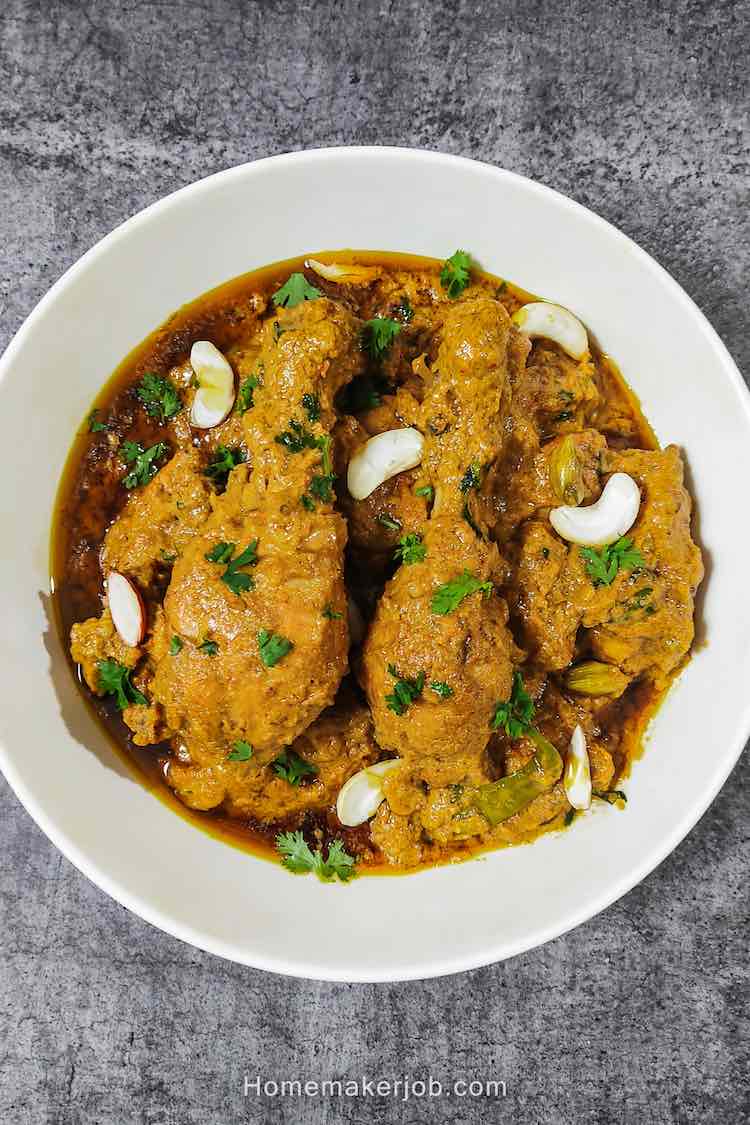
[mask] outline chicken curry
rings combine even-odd
[[[242,277],[186,306],[134,352],[106,385],[75,444],[61,486],[53,542],[55,599],[62,632],[85,691],[119,745],[154,787],[203,825],[281,860],[288,869],[346,881],[357,871],[404,871],[531,839],[568,826],[595,801],[623,806],[621,785],[651,714],[691,650],[695,593],[703,573],[679,449],[659,446],[617,370],[572,313],[480,271],[464,251],[443,262],[399,255],[342,253],[284,263]]]

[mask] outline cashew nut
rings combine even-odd
[[[579,724],[574,729],[570,742],[567,754],[563,778],[563,785],[568,801],[573,808],[579,810],[585,810],[590,807],[592,798],[592,788],[589,757],[585,735]]]
[[[220,424],[227,416],[233,407],[235,399],[235,385],[234,372],[223,354],[210,341],[202,340],[194,343],[190,355],[190,362],[199,385],[192,405],[190,421],[193,426],[200,429],[209,429]]]
[[[523,306],[513,314],[512,319],[522,333],[532,338],[542,337],[555,341],[573,358],[579,360],[588,352],[588,339],[586,330],[580,321],[568,310],[558,305],[546,302],[533,302]]]
[[[623,472],[616,472],[609,479],[596,503],[583,507],[563,506],[552,509],[549,516],[550,522],[559,535],[567,541],[586,546],[601,546],[611,544],[628,532],[637,518],[640,505],[640,490],[633,478]]]
[[[357,500],[365,500],[380,484],[398,474],[419,465],[422,459],[424,440],[422,434],[414,428],[406,428],[390,430],[372,437],[355,453],[348,465],[347,483],[350,494]]]
[[[341,823],[349,828],[362,824],[373,816],[384,799],[382,780],[385,775],[399,766],[401,760],[397,758],[380,762],[359,771],[347,780],[338,795],[336,806],[337,815]]]

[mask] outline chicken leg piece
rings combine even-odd
[[[364,649],[362,675],[380,745],[399,754],[431,784],[440,785],[466,777],[477,766],[491,734],[490,721],[496,703],[510,696],[514,647],[507,625],[507,607],[493,587],[504,578],[504,565],[495,544],[489,541],[474,498],[502,449],[510,396],[510,372],[514,365],[523,366],[527,350],[502,306],[491,298],[477,297],[455,305],[445,316],[436,361],[426,382],[420,426],[426,438],[421,472],[434,488],[434,506],[423,532],[424,560],[400,567],[382,597]]]
[[[217,497],[212,515],[175,564],[164,604],[167,636],[179,637],[180,651],[163,653],[154,672],[153,699],[160,704],[179,759],[198,768],[224,761],[238,740],[251,744],[256,762],[269,761],[303,732],[332,701],[348,665],[348,630],[343,570],[346,524],[333,508],[330,431],[335,421],[333,402],[336,392],[358,372],[361,362],[359,322],[338,304],[322,298],[279,313],[262,330],[254,404],[242,417],[249,464],[234,469],[224,496]]]

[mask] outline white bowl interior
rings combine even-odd
[[[745,388],[724,347],[684,292],[644,252],[602,220],[546,188],[487,166],[437,154],[385,149],[342,149],[292,155],[245,166],[186,188],[130,220],[86,255],[40,303],[0,361],[0,442],[7,453],[0,481],[0,518],[6,534],[0,573],[7,659],[0,683],[0,761],[14,789],[41,827],[77,866],[108,893],[156,925],[201,947],[250,965],[311,977],[375,980],[428,976],[491,962],[542,942],[597,912],[633,885],[672,849],[707,807],[735,761],[749,729],[746,689],[750,667],[750,608],[745,589],[745,492],[750,473],[750,415]],[[344,888],[298,877],[208,837],[171,812],[126,772],[77,694],[48,613],[48,537],[55,490],[71,440],[97,390],[124,355],[174,309],[208,289],[254,267],[309,251],[348,247],[412,251],[444,258],[458,246],[470,249],[487,269],[572,308],[585,320],[636,390],[660,439],[679,443],[685,450],[708,572],[699,625],[703,643],[654,721],[646,755],[633,769],[626,812],[601,807],[563,834],[477,860],[401,878],[363,878]]]

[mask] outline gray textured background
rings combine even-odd
[[[86,3],[3,0],[0,20],[0,350],[50,284],[88,247],[132,212],[185,183],[250,158],[323,144],[398,143],[475,156],[534,177],[567,193],[617,224],[657,257],[702,306],[745,371],[749,371],[747,273],[750,230],[747,189],[748,5],[740,3],[599,4],[596,0],[448,3],[287,0],[255,4],[216,0]],[[745,757],[708,814],[669,860],[628,897],[570,935],[506,964],[439,981],[390,986],[339,986],[286,980],[225,963],[165,937],[106,898],[53,849],[3,784],[0,883],[2,903],[0,1122],[66,1123],[347,1122],[725,1122],[739,1125],[750,1116],[748,989],[748,761]],[[506,1100],[286,1102],[242,1098],[242,1076],[326,1078],[360,1075],[502,1078],[507,1084]]]

